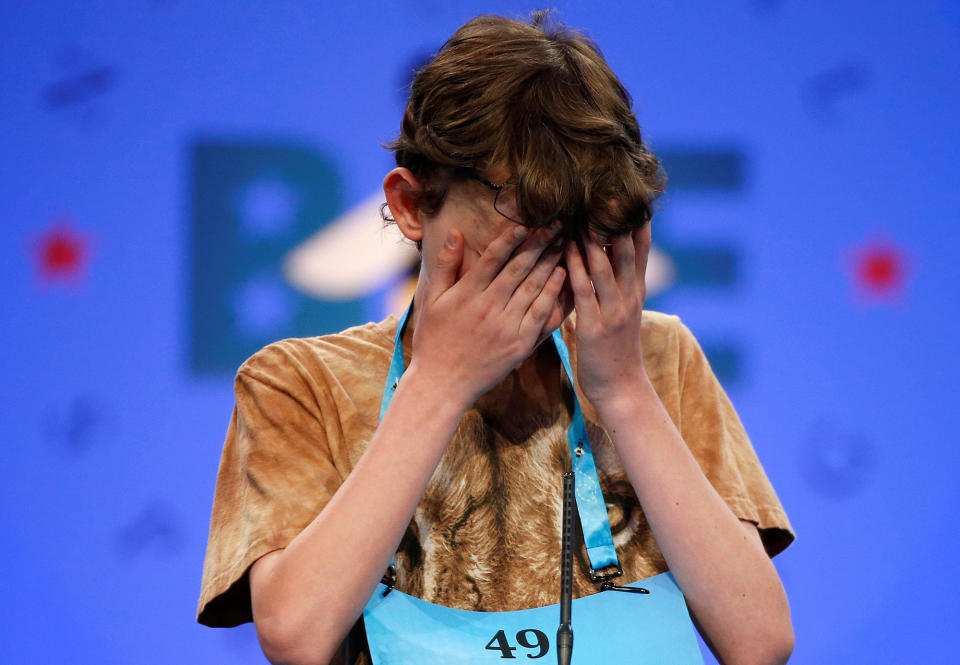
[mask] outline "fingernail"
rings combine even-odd
[[[513,234],[515,239],[520,240],[526,238],[529,233],[529,229],[523,226],[519,226],[513,229]]]
[[[456,243],[455,240],[455,236],[452,230],[448,230],[445,239],[445,243],[444,243],[446,247],[451,249],[455,248]]]

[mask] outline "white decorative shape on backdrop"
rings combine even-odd
[[[385,226],[380,216],[380,207],[384,200],[383,193],[378,191],[345,212],[288,253],[284,261],[283,270],[287,281],[295,288],[307,294],[326,300],[347,300],[364,297],[385,286],[407,272],[418,259],[418,252],[414,245],[404,240],[395,226]]]
[[[676,274],[675,264],[669,256],[655,246],[651,246],[645,275],[646,279],[647,296],[650,297],[661,294],[674,284]]]

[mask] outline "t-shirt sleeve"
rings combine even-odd
[[[235,381],[235,404],[225,441],[217,478],[197,618],[200,623],[210,626],[233,626],[252,620],[248,570],[256,560],[269,552],[283,548],[314,519],[343,481],[333,463],[320,413],[323,396],[304,379],[295,355],[282,341],[262,349],[241,366]]]
[[[783,550],[796,538],[786,514],[762,466],[735,410],[712,370],[699,344],[690,331],[678,320],[678,336],[680,372],[680,431],[710,482],[738,517],[756,524],[767,553],[772,557]]]

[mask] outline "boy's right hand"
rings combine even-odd
[[[557,299],[565,280],[565,270],[557,265],[562,255],[562,246],[552,245],[560,226],[535,230],[513,224],[488,245],[476,262],[457,281],[457,275],[463,259],[464,239],[458,230],[450,230],[433,266],[425,275],[428,280],[415,305],[416,314],[411,369],[429,376],[453,398],[463,400],[464,409],[499,381],[531,353],[542,337],[560,326],[563,316]]]

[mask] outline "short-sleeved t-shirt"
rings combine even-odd
[[[375,431],[398,322],[392,317],[332,335],[279,341],[264,348],[242,364],[235,381],[236,402],[220,462],[197,620],[209,626],[231,626],[252,620],[248,570],[259,557],[286,546],[324,507],[359,460]],[[505,611],[558,602],[562,474],[571,466],[566,432],[572,411],[572,393],[557,356],[540,351],[467,409],[418,505],[397,553],[397,588],[431,602],[470,610]],[[677,317],[645,310],[641,335],[645,369],[660,399],[709,480],[737,517],[756,523],[763,543],[771,557],[793,541],[792,528],[737,416],[694,337]],[[581,399],[624,580],[638,580],[668,569],[620,460],[591,403]],[[594,594],[581,548],[573,595]],[[561,326],[576,368],[575,316]],[[364,542],[342,544],[359,551]]]

